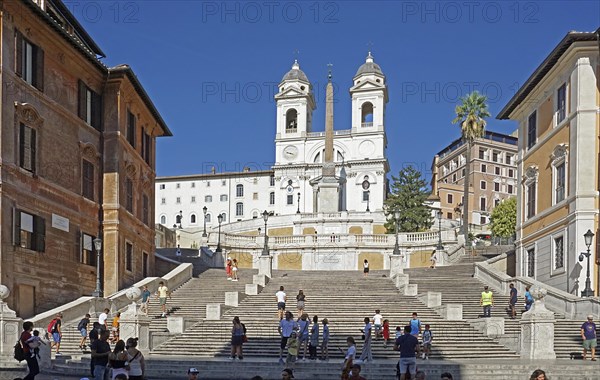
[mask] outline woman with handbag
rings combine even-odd
[[[112,380],[115,380],[116,376],[120,374],[124,374],[128,377],[129,368],[128,355],[125,351],[125,342],[122,340],[118,340],[116,344],[114,350],[108,355],[109,363],[110,367],[112,367]]]
[[[231,332],[232,336],[231,343],[231,360],[235,360],[237,354],[238,360],[243,360],[243,348],[242,348],[245,336],[245,327],[240,321],[239,317],[235,316],[233,319],[233,326]]]
[[[136,348],[138,343],[138,338],[128,338],[126,345],[127,352],[129,361],[129,380],[143,380],[145,372],[145,359],[142,353]]]

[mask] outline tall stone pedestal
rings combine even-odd
[[[150,346],[150,328],[151,319],[143,314],[137,312],[137,303],[132,302],[126,311],[121,314],[120,323],[120,339],[125,341],[129,338],[139,338],[137,348],[143,351],[149,350]]]
[[[258,275],[263,275],[269,278],[272,278],[272,257],[269,255],[261,255],[260,257],[259,255],[259,260]]]
[[[394,254],[396,255],[392,254],[388,257],[390,257],[390,273],[389,277],[392,279],[397,275],[399,274],[403,274],[403,257],[402,255]]]
[[[339,184],[334,176],[330,177],[324,177],[318,186],[319,191],[318,198],[318,212],[325,213],[335,213],[339,211]]]
[[[535,300],[534,304],[528,312],[523,313],[520,323],[521,328],[520,355],[522,359],[538,360],[545,359],[555,359],[556,355],[554,351],[554,325],[556,321],[553,313],[546,308],[543,299],[546,293],[546,289],[534,289],[531,293]]]
[[[42,372],[52,369],[51,352],[51,341],[46,339],[42,336],[42,340],[45,344],[40,345],[39,357],[38,362],[39,367]]]
[[[10,309],[6,303],[0,300],[0,361],[3,362],[10,360],[14,361],[13,356],[13,350],[15,343],[19,340],[22,329],[23,319],[16,317],[16,312]]]

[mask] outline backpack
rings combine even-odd
[[[15,359],[19,362],[20,362],[26,359],[26,355],[20,340],[15,344],[14,349],[14,359]]]
[[[57,320],[56,318],[51,320],[47,327],[47,333],[51,334],[55,332],[55,331]]]
[[[77,330],[80,331],[88,326],[86,324],[90,322],[84,318],[79,322],[77,326]]]

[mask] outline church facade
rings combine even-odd
[[[296,61],[280,82],[276,96],[275,160],[271,170],[254,172],[247,169],[237,173],[230,172],[180,176],[160,177],[156,178],[156,223],[168,226],[181,223],[182,228],[203,228],[204,220],[209,228],[217,225],[217,215],[221,215],[224,223],[260,218],[261,213],[266,210],[274,215],[287,215],[295,213],[315,213],[324,211],[319,209],[319,183],[326,158],[326,132],[313,132],[313,111],[317,108],[311,83]],[[382,211],[388,188],[387,177],[389,166],[386,156],[385,108],[388,101],[388,94],[385,75],[369,53],[364,64],[359,67],[349,90],[352,104],[352,122],[348,129],[333,129],[331,160],[335,169],[335,177],[338,184],[335,211],[361,212],[370,211]],[[333,127],[333,111],[329,121]]]

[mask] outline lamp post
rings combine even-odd
[[[102,239],[98,237],[93,240],[93,243],[97,254],[96,271],[97,269],[96,278],[96,288],[92,294],[93,297],[101,297],[102,295],[100,276],[100,252],[102,248]]]
[[[443,250],[442,239],[441,223],[443,214],[441,210],[438,210],[436,214],[439,222],[438,235],[438,241],[437,250]]]
[[[180,227],[178,228],[181,229],[182,229],[182,219],[183,215],[182,214],[182,210],[180,210],[179,215],[176,215],[176,223],[174,224],[174,228]]]
[[[366,191],[367,195],[367,203],[366,212],[370,212],[369,204],[370,202],[370,190],[368,190]]]
[[[262,215],[265,223],[264,232],[264,245],[262,253],[262,256],[267,256],[269,255],[268,246],[267,224],[267,223],[269,216],[269,215],[268,211],[265,210]]]
[[[395,243],[393,253],[393,255],[400,255],[399,245],[398,238],[398,224],[400,217],[400,211],[396,209],[394,212],[395,228]]]
[[[205,205],[202,210],[203,210],[204,220],[204,225],[202,237],[207,237],[206,228],[206,222],[207,208]]]
[[[301,213],[300,212],[300,200],[301,194],[299,191],[297,195],[298,197],[298,205],[297,214]]]
[[[587,252],[580,253],[579,257],[579,261],[582,262],[585,256],[587,259],[587,264],[586,279],[585,288],[580,295],[583,297],[593,297],[595,292],[591,289],[590,270],[590,255],[591,257],[590,248],[593,240],[594,234],[591,230],[587,229],[589,230],[584,234],[585,244],[587,247]]]
[[[218,222],[218,242],[216,250],[217,253],[221,253],[222,251],[220,242],[221,238],[221,231],[220,233],[221,228],[221,224],[223,220],[223,216],[224,215],[220,214],[217,216]]]

